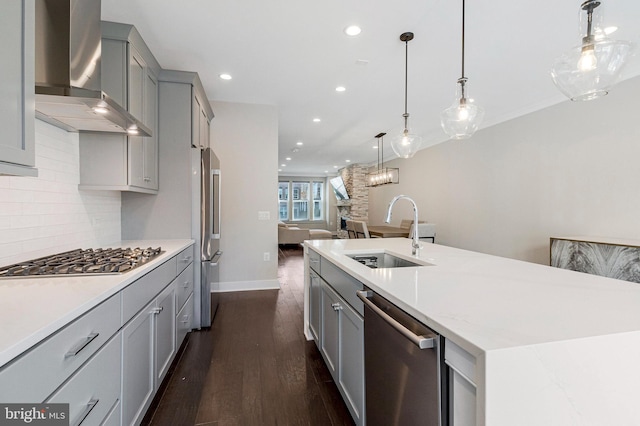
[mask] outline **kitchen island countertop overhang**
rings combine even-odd
[[[640,288],[638,284],[596,276],[433,244],[425,244],[413,259],[434,266],[372,269],[349,258],[346,254],[385,252],[411,260],[411,240],[404,238],[347,240],[305,241],[305,250],[311,249],[477,358],[478,425],[599,424],[640,424],[640,414],[636,398],[640,395]]]

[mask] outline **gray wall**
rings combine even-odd
[[[220,290],[227,291],[266,288],[277,288],[277,225],[278,141],[277,110],[274,106],[220,102],[211,102],[215,115],[211,128],[211,146],[221,160],[221,193],[222,201],[221,248],[223,255],[220,270]],[[258,220],[259,211],[269,211],[270,220]],[[264,261],[264,253],[269,253],[270,261]]]
[[[469,140],[446,142],[420,151],[410,160],[393,160],[388,166],[400,168],[400,184],[369,189],[369,222],[380,225],[388,203],[393,196],[403,193],[415,199],[419,206],[420,218],[437,224],[436,243],[545,264],[549,263],[549,237],[578,235],[640,238],[638,219],[640,211],[640,131],[637,100],[640,93],[640,78],[635,78],[617,85],[608,96],[594,101],[579,103],[568,101],[480,131]],[[393,224],[412,215],[410,203],[400,200],[394,209]]]

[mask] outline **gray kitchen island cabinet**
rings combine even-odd
[[[364,325],[362,304],[355,296],[355,292],[363,288],[362,284],[345,273],[310,249],[307,256],[309,268],[307,275],[309,279],[308,295],[309,329],[318,348],[356,425],[365,425],[364,355]]]
[[[158,76],[160,72],[160,66],[136,29],[131,25],[111,22],[102,22],[102,67],[103,91],[123,106],[135,117],[151,130],[151,136],[145,137],[130,135],[80,134],[80,188],[95,190],[99,189],[149,193],[155,194],[158,190]]]
[[[0,90],[2,94],[0,101],[0,126],[3,130],[3,136],[0,140],[0,175],[36,176],[35,161],[35,101],[34,89],[35,85],[34,74],[34,0],[11,0],[3,2],[0,18],[0,59]]]

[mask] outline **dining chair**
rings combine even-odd
[[[355,230],[356,238],[370,238],[370,235],[366,222],[362,221],[353,221]]]
[[[435,231],[436,224],[430,223],[418,223],[418,238],[421,240],[431,240],[432,243],[435,243],[436,229]],[[408,238],[412,238],[413,234],[413,225],[412,223],[410,230]]]
[[[354,222],[356,221],[351,220],[347,219],[349,220],[346,220],[346,226],[349,240],[350,239],[356,239],[357,237],[355,230],[355,227]]]

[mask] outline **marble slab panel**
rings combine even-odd
[[[633,282],[640,283],[640,247],[572,240],[559,239],[551,238],[551,266],[612,278]]]

